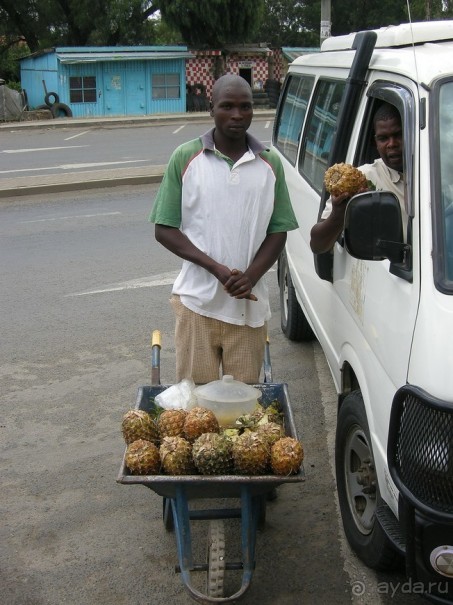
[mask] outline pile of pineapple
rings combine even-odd
[[[279,405],[276,401],[266,408],[258,404],[253,413],[239,417],[236,421],[236,428],[221,428],[215,415],[211,410],[198,406],[187,411],[182,409],[158,410],[154,416],[143,410],[130,410],[124,414],[122,421],[122,433],[127,445],[125,463],[130,472],[137,475],[153,475],[157,474],[180,475],[202,474],[207,475],[259,475],[272,473],[283,476],[295,474],[300,470],[304,455],[302,444],[294,438],[285,436],[283,417],[279,410]]]

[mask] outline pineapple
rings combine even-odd
[[[268,466],[270,454],[270,447],[266,439],[255,432],[250,431],[239,435],[232,445],[232,452],[235,469],[239,474],[246,475],[255,475],[264,474]]]
[[[164,410],[159,416],[157,421],[160,437],[162,438],[166,436],[183,436],[184,424],[187,412],[182,409],[173,409],[171,410]]]
[[[187,413],[184,425],[184,435],[187,440],[191,442],[195,442],[195,439],[204,433],[218,433],[220,430],[219,423],[214,413],[209,409],[201,407],[195,407],[190,410]]]
[[[259,434],[265,436],[268,442],[271,447],[276,441],[284,436],[284,431],[282,425],[272,421],[263,424],[259,424],[254,431]]]
[[[127,445],[140,439],[144,439],[148,441],[157,442],[159,438],[158,429],[155,422],[147,412],[143,410],[137,410],[133,409],[125,413],[122,420],[122,433]]]
[[[167,474],[176,475],[184,475],[193,474],[195,471],[192,455],[192,446],[187,440],[179,436],[169,436],[162,439],[159,451],[163,469]]]
[[[125,464],[132,474],[145,475],[154,475],[159,473],[161,465],[158,447],[153,443],[144,439],[140,439],[128,444],[125,455]]]
[[[271,449],[271,467],[274,474],[287,476],[298,472],[302,463],[304,457],[304,453],[302,445],[298,440],[290,437],[284,437],[275,442]]]
[[[324,183],[327,191],[333,195],[338,196],[343,193],[349,193],[351,197],[363,189],[367,188],[367,179],[363,173],[352,165],[343,163],[342,163],[332,165],[326,172],[324,178]]]
[[[225,435],[217,433],[204,433],[196,439],[193,445],[192,452],[194,463],[200,473],[206,475],[221,475],[230,474],[233,468],[232,455],[232,441]]]

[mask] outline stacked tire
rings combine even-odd
[[[273,79],[269,79],[265,81],[264,89],[266,92],[269,99],[269,104],[271,108],[276,108],[277,106],[280,94],[281,85],[279,81]]]
[[[65,104],[60,102],[58,94],[54,92],[48,92],[45,96],[45,104],[50,110],[53,118],[66,117],[72,117],[72,111],[69,106]]]

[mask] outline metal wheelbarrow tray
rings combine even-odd
[[[133,475],[126,468],[124,455],[116,482],[127,485],[141,484],[163,497],[163,523],[168,531],[175,531],[179,563],[177,570],[181,572],[183,582],[191,597],[199,603],[226,603],[239,599],[249,587],[255,564],[256,529],[264,526],[267,500],[274,497],[278,486],[285,483],[296,483],[305,480],[302,468],[297,474],[288,476],[266,475],[247,476],[239,475],[218,475],[214,476],[198,475]],[[265,408],[277,399],[283,414],[286,435],[297,439],[296,429],[289,401],[287,385],[283,383],[265,383],[253,385],[262,392],[260,402]],[[238,517],[241,521],[241,536],[242,560],[238,562],[226,562],[224,558],[225,542],[223,519]],[[201,564],[193,562],[190,520],[210,520],[208,538],[207,561]],[[138,389],[135,408],[152,413],[155,406],[153,398],[171,385],[159,385],[143,386]],[[240,506],[219,509],[189,510],[189,501],[204,498],[230,498],[240,499]],[[230,596],[223,596],[223,580],[225,570],[242,570],[242,584],[239,590]],[[192,585],[190,573],[195,571],[207,572],[207,594],[203,594]]]

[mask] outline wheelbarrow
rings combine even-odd
[[[133,475],[126,468],[124,455],[116,482],[127,485],[140,484],[152,490],[163,498],[162,514],[165,530],[175,532],[178,560],[177,571],[181,573],[183,583],[191,598],[201,604],[234,602],[244,595],[250,585],[255,565],[257,529],[264,529],[267,501],[276,497],[276,488],[282,484],[302,482],[305,478],[302,467],[297,474],[288,476],[264,475],[251,476],[235,475],[186,475],[182,476],[166,475]],[[260,404],[265,407],[277,401],[283,414],[286,435],[297,439],[296,427],[290,405],[287,384],[272,382],[269,352],[269,342],[267,342],[264,363],[264,383],[253,385],[261,391]],[[152,341],[152,385],[139,387],[135,407],[153,414],[156,406],[154,400],[156,396],[170,386],[160,384],[160,332],[154,331]],[[239,561],[227,561],[225,555],[226,538],[224,519],[240,518],[241,536],[241,556]],[[206,561],[194,562],[191,525],[193,520],[209,522],[206,554]],[[242,581],[239,589],[229,596],[224,596],[224,585],[225,571],[242,571]],[[235,502],[234,506],[223,508],[190,508],[190,502],[203,499],[222,499]],[[193,585],[192,572],[204,572],[206,576],[206,593],[202,592]]]

